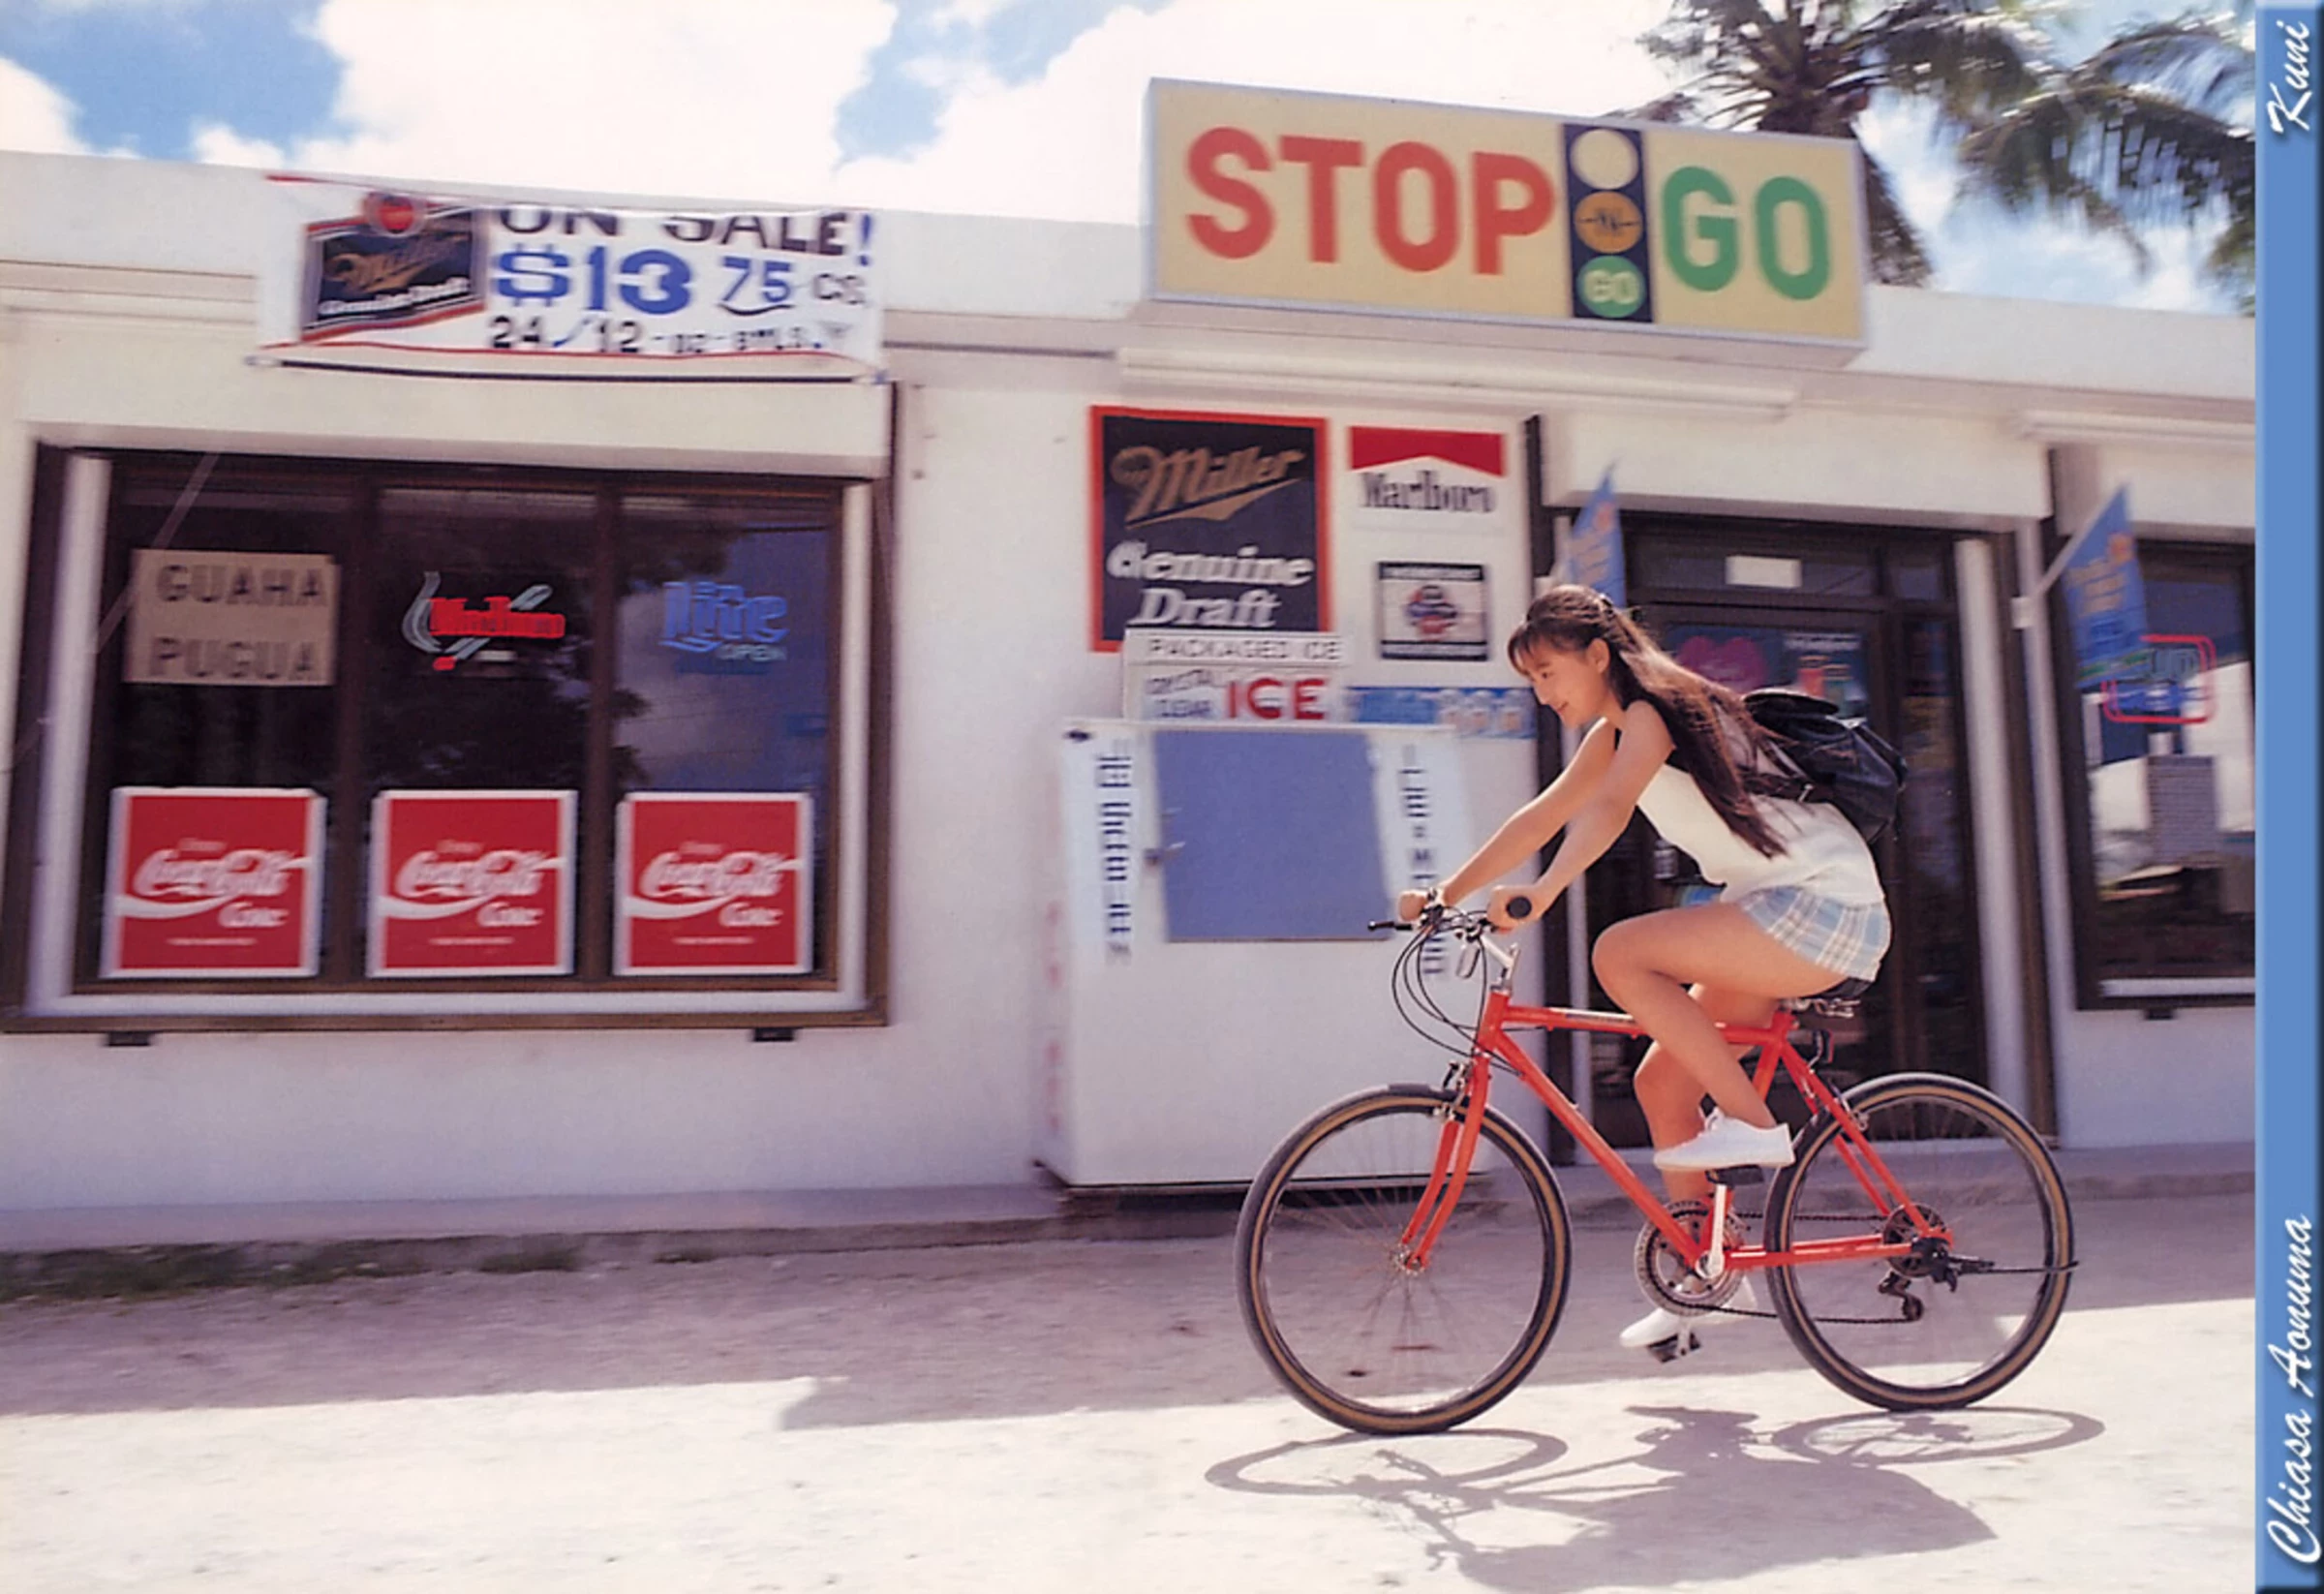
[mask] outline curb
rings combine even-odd
[[[612,1265],[680,1265],[736,1258],[1060,1241],[1117,1241],[1210,1238],[1233,1234],[1242,1193],[1238,1187],[1172,1190],[1075,1189],[1046,1192],[1056,1204],[1049,1215],[986,1216],[769,1225],[385,1238],[105,1245],[0,1250],[0,1301],[132,1298],[229,1287],[287,1287],[341,1280],[452,1272],[580,1272]],[[2249,1195],[2256,1185],[2250,1168],[2076,1169],[2061,1159],[2068,1196],[2077,1201]],[[1571,1220],[1578,1227],[1625,1229],[1637,1221],[1636,1208],[1595,1169],[1567,1166],[1556,1170]]]

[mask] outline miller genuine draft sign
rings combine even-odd
[[[1092,412],[1096,583],[1095,648],[1116,651],[1129,628],[1267,632],[1327,630],[1321,420],[1098,408]]]
[[[1862,345],[1867,250],[1858,149],[1849,140],[1725,132],[1162,80],[1149,87],[1150,295],[1159,298],[1575,323]]]

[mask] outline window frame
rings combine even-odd
[[[95,791],[108,691],[101,677],[123,644],[89,647],[124,551],[111,545],[118,463],[183,462],[189,472],[203,455],[178,450],[41,446],[36,453],[21,644],[15,762],[12,775],[0,920],[10,951],[0,959],[0,1031],[645,1027],[744,1027],[764,1038],[784,1038],[798,1027],[886,1024],[886,891],[891,653],[888,482],[854,478],[220,453],[214,462],[226,479],[327,480],[351,492],[341,560],[335,680],[335,702],[332,796],[323,845],[325,926],[316,978],[102,980],[84,957],[92,909],[86,857],[103,854],[107,793]],[[353,955],[364,902],[366,691],[380,642],[359,634],[370,623],[366,551],[377,543],[380,492],[407,486],[577,489],[593,495],[590,696],[573,895],[575,973],[554,977],[366,978]],[[607,957],[615,809],[611,722],[600,711],[616,680],[622,552],[617,530],[623,494],[664,492],[754,495],[804,490],[832,494],[828,789],[816,809],[815,966],[800,975],[613,975]]]
[[[2061,581],[2047,593],[2053,707],[2064,822],[2076,1010],[2085,1011],[2143,1011],[2161,1015],[2181,1007],[2251,1007],[2256,1001],[2256,966],[2201,972],[2111,970],[2099,963],[2098,885],[2091,809],[2092,794],[2070,621]],[[2256,547],[2251,541],[2172,535],[2168,530],[2141,529],[2138,540],[2142,562],[2158,555],[2170,563],[2212,567],[2228,574],[2238,588],[2245,637],[2252,667],[2253,720],[2249,740],[2257,760]],[[2044,523],[2045,566],[2064,547],[2053,521]]]

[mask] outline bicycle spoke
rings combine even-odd
[[[1898,1078],[1862,1088],[1850,1098],[1874,1150],[1939,1236],[1920,1240],[1921,1254],[1896,1261],[1831,1262],[1794,1267],[1778,1286],[1778,1307],[1803,1354],[1836,1383],[1869,1400],[1900,1407],[1966,1403],[1991,1393],[2023,1367],[2046,1338],[2062,1306],[2070,1256],[2070,1228],[2062,1188],[2037,1142],[1997,1101],[1956,1081]],[[1895,1242],[1912,1243],[1921,1232],[1908,1211],[1884,1209],[1860,1176],[1860,1152],[1834,1129],[1812,1138],[1771,1215],[1784,1240],[1860,1232]]]
[[[1531,1153],[1497,1123],[1481,1138],[1462,1192],[1421,1266],[1412,1266],[1401,1245],[1433,1171],[1443,1124],[1434,1093],[1389,1090],[1330,1111],[1291,1141],[1254,1186],[1238,1243],[1245,1311],[1261,1349],[1296,1395],[1334,1421],[1381,1431],[1416,1431],[1472,1415],[1515,1383],[1540,1350],[1562,1296],[1565,1222],[1545,1175],[1519,1165]]]

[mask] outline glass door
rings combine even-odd
[[[1982,1082],[1985,1073],[1966,782],[1962,777],[1959,661],[1951,619],[1880,604],[1795,606],[1657,602],[1649,598],[1639,609],[1644,624],[1683,664],[1740,692],[1775,685],[1826,698],[1846,714],[1865,717],[1904,753],[1910,768],[1899,825],[1875,848],[1896,930],[1890,952],[1856,1022],[1834,1029],[1835,1057],[1824,1073],[1837,1088],[1891,1071],[1926,1069]],[[1642,818],[1590,873],[1590,919],[1598,928],[1627,915],[1715,898],[1687,856],[1660,841]],[[1598,1125],[1619,1144],[1645,1143],[1630,1081],[1642,1042],[1601,1056],[1595,1087]],[[1805,1114],[1801,1103],[1778,1100],[1778,1112],[1795,1119]]]

